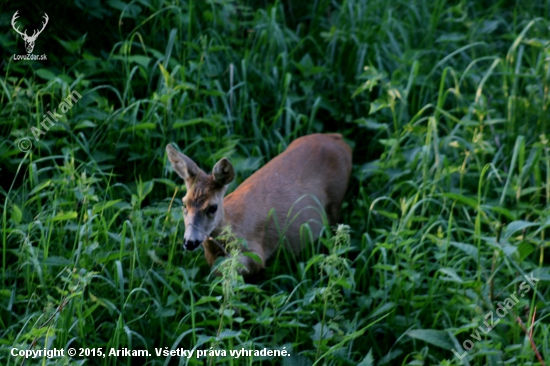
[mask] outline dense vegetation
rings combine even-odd
[[[550,1],[448,1],[316,0],[311,2],[223,0],[74,1],[3,4],[1,15],[2,76],[0,80],[0,196],[1,214],[0,363],[4,365],[199,365],[206,364],[363,365],[534,365],[550,361],[550,266],[548,236],[550,221],[550,98]],[[327,230],[322,238],[295,259],[282,250],[259,277],[247,284],[235,274],[234,258],[223,263],[221,279],[211,275],[201,250],[184,253],[181,201],[185,187],[167,162],[164,147],[173,141],[207,171],[223,156],[230,157],[238,173],[230,191],[297,137],[314,132],[341,132],[354,150],[354,168],[338,231]],[[71,357],[27,359],[10,355],[11,349],[86,348],[148,350],[152,357]],[[37,39],[34,54],[47,54],[47,61],[15,61],[13,54],[25,54],[24,44],[9,24],[17,9],[21,27],[37,28],[45,11],[51,21]],[[244,349],[286,350],[291,356],[231,357],[228,351]],[[156,356],[155,348],[205,351],[203,358]],[[514,292],[519,299],[501,319],[496,311]],[[60,104],[75,90],[80,97],[62,114]],[[45,130],[41,122],[56,109],[59,120]],[[535,291],[524,292],[525,275],[537,278]],[[487,333],[486,315],[492,312],[496,326]],[[210,350],[225,350],[227,355],[210,356]]]

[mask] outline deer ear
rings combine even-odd
[[[170,145],[166,145],[166,150],[169,160],[173,168],[179,176],[185,180],[186,185],[191,183],[199,173],[199,169],[197,165],[188,157],[182,153],[178,151]]]
[[[234,169],[232,165],[228,159],[224,157],[217,162],[214,167],[212,173],[213,178],[216,183],[222,186],[224,186],[230,183],[234,180],[235,176]]]

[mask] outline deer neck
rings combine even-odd
[[[214,238],[220,235],[225,227],[229,224],[230,224],[229,220],[227,220],[227,213],[225,207],[223,207],[222,215],[221,219],[216,227],[212,232],[210,236]]]
[[[226,255],[225,247],[225,243],[222,241],[214,239],[221,234],[223,229],[229,222],[226,218],[225,206],[224,208],[223,215],[218,225],[212,232],[209,238],[202,243],[205,249],[205,253],[206,259],[211,267],[215,261],[217,257],[224,256]]]

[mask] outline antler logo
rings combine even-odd
[[[23,33],[19,31],[19,27],[16,28],[15,22],[18,17],[18,11],[16,11],[12,18],[11,23],[14,30],[19,34],[20,34],[25,43],[25,47],[28,54],[32,53],[37,38],[45,28],[47,24],[49,19],[46,12],[44,16],[45,22],[43,22],[42,28],[37,32],[35,29],[30,37],[26,33],[26,29]]]

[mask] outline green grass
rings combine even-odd
[[[24,365],[257,365],[540,365],[518,317],[522,320],[546,364],[550,362],[549,272],[550,180],[549,88],[550,84],[550,1],[327,1],[164,1],[160,0],[77,2],[39,3],[32,9],[10,3],[0,17],[6,29],[0,38],[4,53],[0,83],[0,196],[1,214],[0,365],[23,365],[23,358],[10,356],[10,348],[29,349],[82,347],[148,350],[152,357],[83,357],[27,360]],[[296,259],[281,250],[257,279],[245,284],[230,261],[221,267],[222,277],[212,275],[201,251],[184,252],[181,201],[185,187],[168,164],[163,147],[173,141],[207,171],[223,156],[231,157],[238,176],[230,191],[299,136],[316,132],[340,132],[354,149],[354,166],[338,232],[328,230]],[[35,54],[47,54],[48,61],[12,61],[11,55],[25,53],[22,40],[10,27],[11,15],[19,9],[21,24],[31,29],[47,11],[51,23],[36,41]],[[487,335],[481,331],[485,316],[516,291],[531,272],[540,280]],[[54,110],[74,90],[83,96],[36,142],[30,128],[40,128],[44,113]],[[289,357],[230,357],[229,350],[287,350]],[[203,358],[156,356],[154,348],[205,351]],[[451,349],[461,354],[468,339],[475,345],[460,362]],[[34,147],[26,154],[16,144],[26,136]],[[226,355],[210,356],[209,350],[226,350]]]

